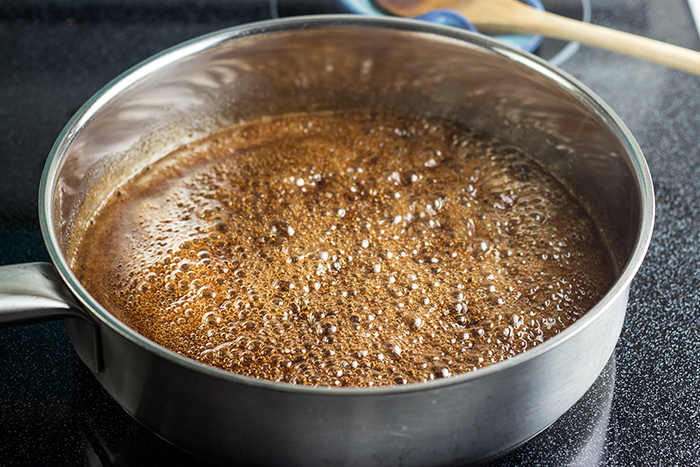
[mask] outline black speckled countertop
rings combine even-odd
[[[655,233],[645,262],[633,283],[625,325],[614,355],[593,387],[578,403],[549,429],[493,464],[499,466],[559,466],[700,465],[700,195],[700,77],[583,46],[562,67],[604,99],[628,125],[646,155],[654,181],[657,213]],[[136,63],[169,46],[213,30],[271,17],[268,0],[208,0],[204,3],[187,0],[4,0],[0,5],[0,264],[49,260],[39,230],[37,211],[38,185],[45,159],[56,137],[75,111],[107,82]],[[203,465],[139,426],[107,395],[76,356],[61,321],[0,330],[0,465],[82,466]],[[700,42],[686,0],[592,0],[592,22],[700,50]],[[333,3],[329,0],[304,0],[292,8],[320,11]]]

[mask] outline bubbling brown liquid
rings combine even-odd
[[[611,286],[615,275],[609,253],[591,218],[555,178],[521,152],[486,135],[440,119],[418,119],[378,110],[341,113],[294,114],[244,123],[180,148],[123,185],[94,217],[71,264],[79,279],[100,303],[142,335],[189,358],[244,375],[288,383],[329,386],[384,386],[426,381],[468,372],[512,357],[559,333],[593,306]]]

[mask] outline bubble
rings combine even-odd
[[[198,295],[203,298],[212,298],[216,296],[216,292],[210,287],[205,285],[205,286],[200,288],[197,292],[197,296]],[[194,282],[192,282],[193,287],[194,286]]]
[[[397,374],[393,375],[392,380],[395,385],[404,385],[408,383],[408,379],[404,375],[400,374]]]
[[[216,210],[213,208],[208,206],[201,209],[197,212],[198,217],[199,217],[204,220],[211,220],[216,214]]]
[[[438,363],[439,364],[434,364],[431,366],[431,370],[432,374],[435,378],[447,378],[451,376],[451,374],[450,370],[446,365]]]
[[[273,237],[284,236],[282,237],[288,236],[292,236],[294,233],[294,229],[290,226],[288,222],[284,220],[277,220],[272,222],[268,230],[269,235]]]
[[[410,313],[405,316],[405,321],[412,330],[418,330],[422,328],[424,324],[424,321],[422,317],[414,313]]]
[[[217,313],[213,311],[205,312],[202,316],[202,323],[209,326],[215,326],[222,322],[221,316]]]
[[[200,358],[202,361],[206,363],[210,363],[214,358],[215,357],[215,353],[213,349],[206,349],[200,353]]]
[[[556,319],[552,317],[545,317],[540,321],[549,329],[551,329],[556,323]]]
[[[260,354],[264,346],[264,341],[258,338],[254,338],[249,340],[245,343],[244,348],[248,351],[254,354],[252,355]]]
[[[211,257],[211,255],[209,251],[207,250],[201,250],[197,253],[197,257],[200,259],[207,259]]]

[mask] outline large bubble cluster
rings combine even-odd
[[[615,277],[607,249],[590,217],[552,176],[521,152],[486,135],[443,120],[411,118],[387,112],[365,111],[344,113],[296,114],[244,123],[175,152],[125,185],[95,217],[73,266],[88,289],[120,318],[149,339],[195,360],[244,375],[283,382],[331,387],[400,385],[449,377],[505,360],[554,336],[592,307],[611,285]]]

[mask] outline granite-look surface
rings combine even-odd
[[[562,68],[582,81],[609,104],[623,119],[636,137],[649,162],[657,197],[656,227],[649,253],[632,287],[626,322],[614,356],[595,385],[572,410],[539,436],[494,463],[498,466],[557,466],[700,465],[700,208],[700,77],[583,46]],[[185,0],[140,1],[136,0],[6,0],[0,4],[0,264],[48,260],[37,222],[37,189],[43,165],[52,144],[73,113],[104,84],[133,65],[170,45],[224,27],[271,16],[267,0],[189,2]],[[62,323],[50,323],[0,330],[0,465],[126,465],[203,465],[199,461],[166,444],[136,423],[102,390],[75,355]],[[685,0],[592,0],[592,22],[636,33],[698,50],[700,43]]]

